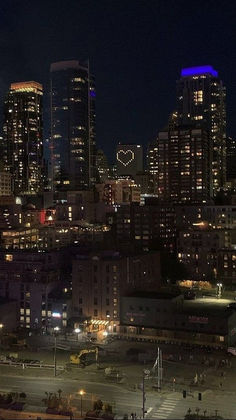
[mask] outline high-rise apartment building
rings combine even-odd
[[[12,174],[13,188],[14,194],[36,194],[42,189],[43,151],[42,128],[42,101],[43,89],[41,84],[33,81],[27,82],[12,83],[4,105],[3,145],[4,168]]]
[[[103,150],[102,149],[98,149],[96,155],[96,166],[98,173],[99,182],[103,182],[107,180],[109,178],[110,174],[110,169],[109,167],[107,158]]]
[[[158,140],[159,157],[158,166],[158,192],[159,198],[163,201],[169,201],[177,203],[188,203],[192,202],[200,203],[208,200],[211,195],[210,187],[211,185],[211,169],[209,166],[209,138],[207,133],[204,129],[185,126],[173,129],[167,129],[159,133]]]
[[[180,80],[177,83],[177,99],[178,125],[187,124],[198,122],[207,132],[211,142],[212,153],[209,157],[212,174],[213,195],[224,185],[226,177],[226,124],[225,101],[225,89],[221,81],[218,76],[218,73],[211,65],[197,67],[187,68],[182,69]]]
[[[53,185],[55,190],[64,189],[87,189],[96,181],[95,168],[95,92],[94,77],[90,74],[89,63],[83,64],[76,60],[58,62],[51,64],[51,151],[53,178]]]
[[[235,180],[236,178],[236,139],[232,138],[233,137],[228,137],[227,140],[227,180]]]
[[[154,141],[148,145],[147,156],[147,166],[148,172],[150,175],[150,189],[153,193],[157,193],[158,189],[158,159],[159,161],[158,154],[158,141],[156,140]]]
[[[133,144],[124,144],[119,143],[116,150],[116,154],[117,176],[130,176],[135,178],[136,174],[143,171],[143,149],[141,145]]]

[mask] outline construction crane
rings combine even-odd
[[[95,356],[96,364],[98,364],[98,349],[97,347],[94,349],[84,349],[79,352],[81,353],[76,354],[72,354],[70,357],[70,363],[80,365],[85,365],[84,356],[89,353],[95,353]]]

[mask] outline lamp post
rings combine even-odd
[[[222,294],[222,285],[223,287],[222,283],[217,283],[217,297],[220,298],[221,298]]]
[[[80,390],[79,393],[81,397],[80,404],[81,418],[82,416],[82,400],[83,396],[85,393],[85,391],[84,390]]]
[[[56,358],[57,354],[57,334],[60,329],[59,327],[54,327],[54,377],[56,377],[57,373],[57,362]]]
[[[77,335],[78,333],[77,337],[79,342],[79,335],[81,333],[81,329],[79,328],[75,328],[74,331]]]

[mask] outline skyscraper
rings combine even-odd
[[[157,193],[158,185],[158,155],[158,141],[156,140],[151,143],[149,143],[147,153],[147,166],[148,172],[150,176],[150,181],[149,181],[152,192],[156,194]]]
[[[138,172],[142,172],[143,168],[143,149],[141,145],[133,144],[123,144],[119,143],[117,146],[116,153],[117,175],[120,176],[130,176],[134,178]]]
[[[3,145],[3,152],[5,169],[11,173],[13,184],[13,192],[16,194],[35,194],[42,190],[43,171],[43,152],[42,129],[42,98],[43,92],[42,85],[33,81],[26,82],[12,83],[4,105]]]
[[[181,126],[174,129],[168,128],[160,132],[158,136],[158,148],[159,152],[158,169],[158,192],[159,198],[163,201],[169,201],[177,203],[201,203],[208,200],[211,195],[210,189],[211,181],[211,169],[209,166],[209,138],[207,133],[204,129],[187,126]]]
[[[94,77],[90,74],[89,63],[82,64],[75,60],[58,62],[51,64],[51,150],[53,177],[54,185],[55,189],[87,189],[96,181],[95,168],[95,92]]]
[[[226,124],[225,101],[225,90],[216,70],[215,71],[211,65],[196,67],[182,69],[180,80],[177,83],[177,97],[178,125],[194,123],[200,123],[201,127],[206,130],[210,139],[210,144],[213,152],[209,155],[210,159],[210,165],[212,169],[212,182],[213,196],[224,185],[226,177]]]
[[[96,155],[96,165],[98,172],[99,182],[102,182],[106,181],[109,177],[110,173],[110,169],[109,167],[107,158],[103,150],[102,149],[98,149]]]
[[[234,138],[230,137],[228,137],[227,140],[227,181],[236,180],[236,141]]]

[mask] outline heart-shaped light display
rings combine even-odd
[[[118,151],[116,157],[117,155],[117,160],[123,164],[125,166],[127,166],[134,160],[135,156],[134,152],[131,150],[130,149],[125,151],[126,150],[120,150]]]

